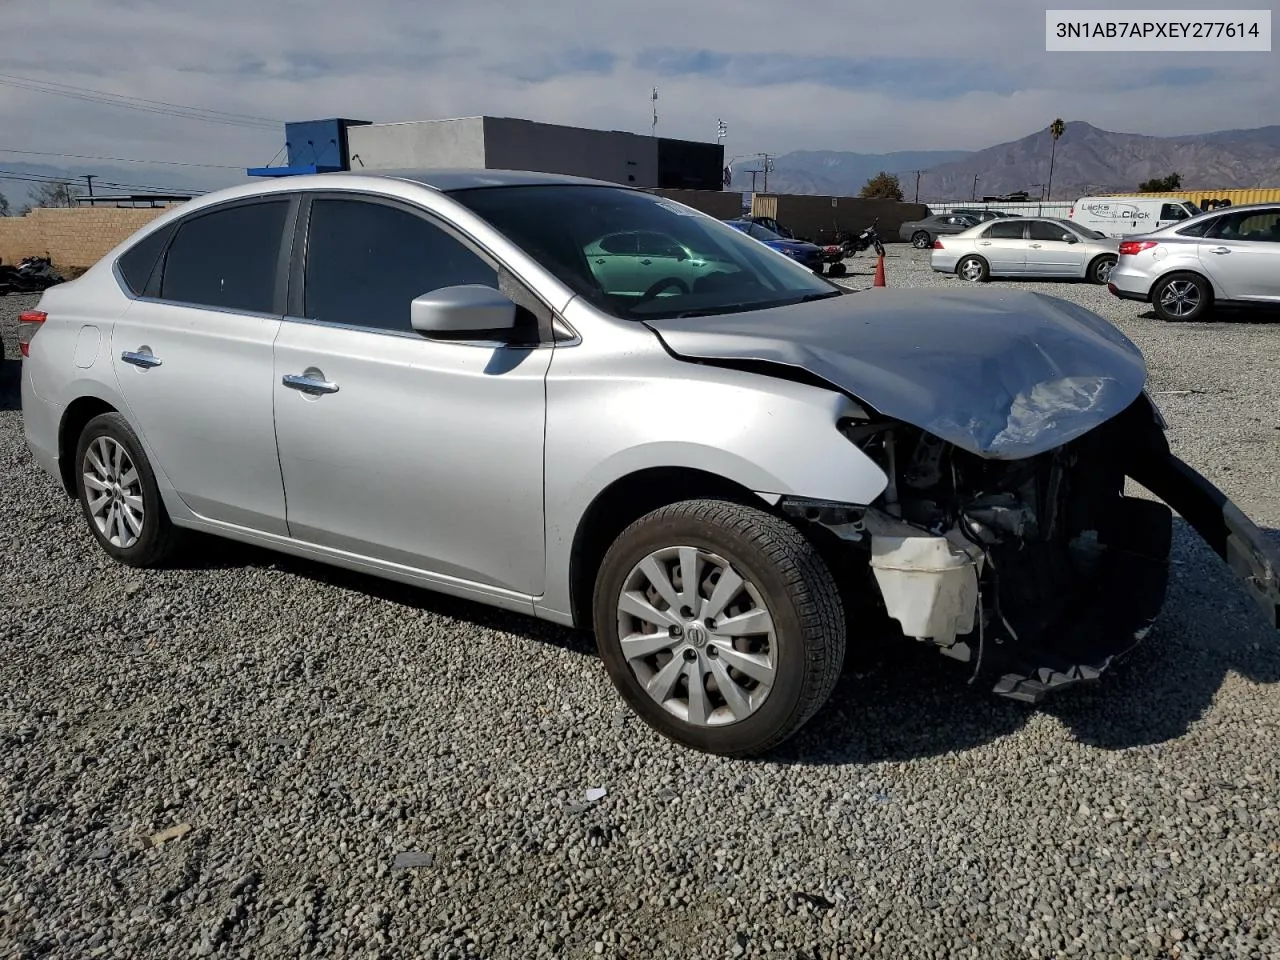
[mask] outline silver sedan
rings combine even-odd
[[[79,278],[49,289],[19,320],[24,431],[33,456],[79,504],[90,537],[115,561],[142,568],[164,564],[194,529],[594,631],[604,669],[635,712],[667,737],[702,750],[741,756],[768,750],[801,728],[834,691],[849,642],[864,646],[887,624],[972,667],[997,694],[1027,701],[1096,675],[1147,632],[1165,597],[1173,507],[1225,556],[1275,623],[1280,615],[1280,551],[1210,484],[1171,455],[1138,349],[1097,314],[1032,292],[880,290],[853,295],[713,218],[642,190],[545,174],[487,171],[317,174],[221,190],[165,212]],[[510,647],[510,722],[533,724],[548,680],[530,676]],[[1123,496],[1126,474],[1170,505]]]
[[[1233,207],[1204,214],[1148,234],[1128,237],[1119,245],[1120,261],[1110,278],[1109,290],[1120,298],[1150,303],[1158,317],[1167,321],[1191,321],[1205,318],[1215,304],[1280,306],[1280,205],[1272,203]]]
[[[930,263],[935,271],[953,273],[970,282],[981,282],[993,277],[1020,277],[1054,279],[1086,279],[1099,284],[1106,284],[1117,261],[1120,240],[1107,238],[1096,231],[1057,218],[1003,218],[974,227],[955,236],[935,240]]]

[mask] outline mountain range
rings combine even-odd
[[[1175,137],[1157,137],[1106,131],[1082,121],[1067,122],[1054,152],[1052,199],[1073,199],[1089,193],[1135,191],[1141,181],[1178,172],[1185,189],[1198,190],[1280,186],[1280,125]],[[920,202],[963,199],[978,195],[999,195],[1024,190],[1036,198],[1048,180],[1052,140],[1047,128],[1026,137],[973,152],[935,151],[874,154],[828,151],[799,151],[776,156],[769,177],[769,192],[856,196],[868,179],[883,170],[899,176],[905,200],[914,200],[918,173]],[[754,164],[747,162],[736,168],[733,187],[749,191],[751,178],[743,172]],[[756,186],[763,189],[760,175]]]
[[[1135,191],[1141,181],[1178,172],[1185,188],[1192,191],[1256,187],[1280,187],[1280,125],[1173,137],[1157,137],[1106,131],[1082,121],[1067,122],[1054,154],[1052,199],[1071,200],[1090,193]],[[1023,190],[1037,198],[1048,179],[1051,141],[1047,128],[1023,138],[977,151],[906,151],[880,154],[819,150],[794,151],[774,157],[767,184],[769,192],[856,197],[867,180],[883,170],[898,175],[907,201],[918,197],[922,202],[967,199],[975,195],[1000,195]],[[72,166],[9,162],[0,151],[0,192],[7,196],[14,211],[25,205],[40,179],[63,178],[83,187],[85,174],[93,175],[96,194],[135,192],[136,184],[180,191],[206,191],[245,180],[236,171],[138,164],[128,166],[80,161]],[[748,159],[735,163],[733,188],[746,191],[753,187],[749,169],[760,169],[760,160]],[[763,174],[756,174],[757,189],[765,188]]]

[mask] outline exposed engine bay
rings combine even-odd
[[[1097,677],[1115,657],[1133,647],[1149,628],[1164,602],[1173,515],[1164,503],[1124,496],[1126,474],[1145,449],[1158,449],[1165,442],[1154,409],[1141,397],[1128,411],[1061,447],[1023,460],[986,460],[905,423],[883,420],[844,423],[844,433],[884,469],[889,481],[883,496],[863,509],[788,502],[783,509],[819,524],[864,558],[886,613],[907,636],[936,644],[945,655],[974,664],[975,675],[995,673],[995,692],[1031,701],[1055,687]]]

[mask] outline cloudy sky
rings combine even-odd
[[[267,163],[283,144],[283,130],[187,119],[113,106],[81,92],[81,99],[38,92],[14,77],[275,120],[344,117],[389,121],[489,114],[641,132],[649,130],[651,87],[659,88],[659,134],[713,140],[718,117],[728,122],[728,154],[831,148],[873,153],[911,149],[976,149],[1029,134],[1058,116],[1118,131],[1170,135],[1280,123],[1278,54],[1052,54],[1044,52],[1044,5],[1026,0],[912,0],[876,3],[827,0],[630,0],[464,0],[310,0],[0,0],[0,152],[0,166],[17,161],[68,163],[16,150],[221,164],[236,168]],[[145,179],[163,184],[164,167],[151,167]],[[235,169],[203,173],[235,179]]]

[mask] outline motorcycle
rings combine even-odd
[[[846,252],[846,257],[852,257],[861,252],[873,247],[877,256],[884,256],[885,250],[882,240],[877,231],[878,217],[860,233],[854,237],[846,236],[842,244]]]
[[[11,293],[37,293],[57,284],[64,282],[64,278],[53,268],[50,258],[46,257],[27,257],[22,259],[16,267],[0,263],[0,295]]]

